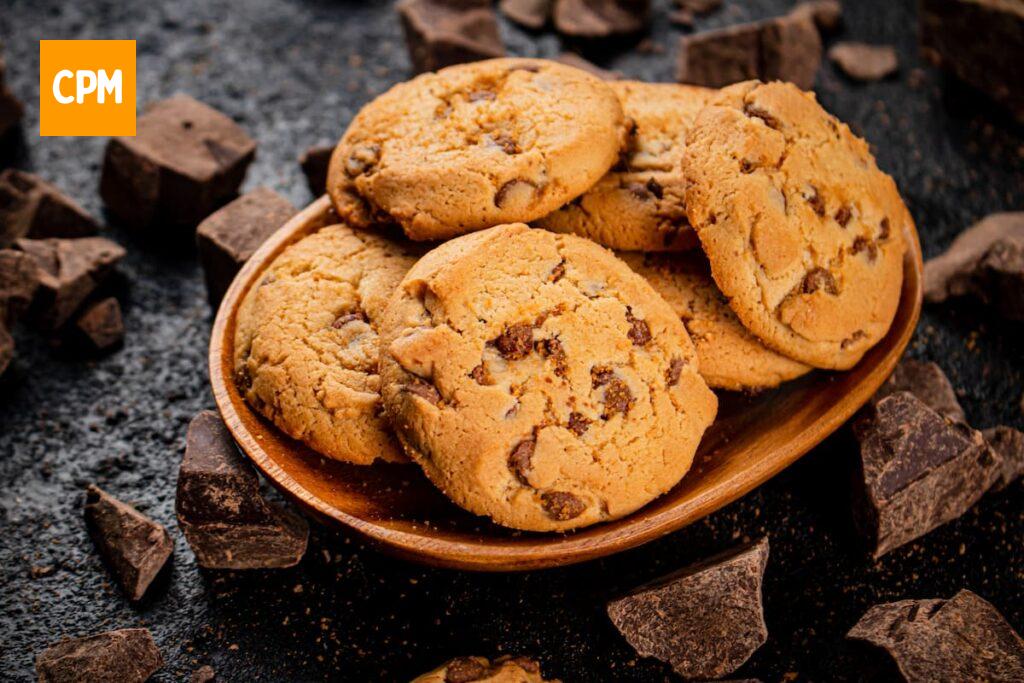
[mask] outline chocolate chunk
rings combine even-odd
[[[173,551],[173,541],[163,526],[107,493],[95,485],[90,485],[87,490],[85,517],[90,533],[97,547],[117,581],[131,600],[140,600]]]
[[[0,247],[9,245],[19,238],[80,237],[95,234],[99,224],[74,201],[55,187],[36,175],[14,169],[9,169],[0,174]]]
[[[521,323],[508,326],[499,337],[495,339],[493,343],[501,355],[507,360],[518,360],[526,357],[533,348],[533,327],[528,324]]]
[[[823,198],[816,188],[812,184],[804,197],[814,212],[819,216],[825,216],[825,203]]]
[[[1007,426],[999,426],[994,428],[983,430],[983,436],[992,448],[1001,457],[1001,467],[992,490],[1001,490],[1019,478],[1024,475],[1024,433]]]
[[[569,52],[563,52],[555,59],[560,63],[580,69],[604,80],[620,80],[624,77],[621,72],[604,69],[583,58],[575,53]]]
[[[142,683],[165,664],[149,630],[144,628],[130,628],[105,632],[95,635],[63,640],[45,650],[36,657],[35,664],[39,683],[79,683],[85,681],[100,683]]]
[[[303,518],[264,499],[260,493],[258,479],[251,465],[244,460],[219,416],[214,411],[204,411],[196,416],[189,426],[186,449],[180,468],[177,486],[176,509],[179,524],[201,567],[215,569],[283,568],[296,565],[305,553],[308,537],[308,524]]]
[[[332,144],[324,146],[313,146],[305,150],[299,158],[299,163],[310,191],[315,196],[319,196],[325,193],[328,170],[330,159],[335,148]]]
[[[571,412],[569,418],[567,428],[572,433],[577,436],[582,436],[587,430],[592,421],[579,412]]]
[[[995,308],[1004,317],[1011,320],[1024,320],[1024,240],[1000,239],[990,247],[978,262],[970,282],[971,291],[978,299]]]
[[[553,19],[556,30],[563,35],[575,38],[592,40],[612,38],[637,34],[645,30],[649,21],[650,7],[650,0],[555,0]]]
[[[1024,122],[1024,89],[1020,88],[1020,66],[1024,61],[1024,12],[1019,3],[1002,0],[922,0],[919,7],[920,37],[923,54],[931,61],[1004,106],[1020,121]]]
[[[622,380],[617,378],[612,378],[607,383],[604,394],[604,401],[605,409],[602,416],[605,419],[609,419],[617,414],[627,415],[635,400],[628,385]]]
[[[207,664],[192,672],[190,679],[190,683],[209,683],[216,679],[216,674],[214,669]]]
[[[614,372],[612,369],[605,366],[595,366],[591,368],[592,386],[593,388],[597,388],[606,385],[615,378]]]
[[[0,54],[0,136],[4,135],[16,125],[21,120],[24,111],[24,107],[20,100],[15,97],[6,84],[6,66],[4,58]]]
[[[504,183],[495,194],[494,199],[495,206],[499,208],[504,208],[508,206],[526,206],[535,196],[538,189],[537,185],[530,181],[519,179],[514,179]]]
[[[402,0],[395,6],[401,19],[411,63],[415,72],[434,71],[450,65],[504,56],[505,50],[499,34],[496,14],[489,0]]]
[[[560,491],[552,491],[541,494],[541,504],[547,514],[553,519],[559,521],[567,521],[576,518],[586,510],[586,503],[572,493]]]
[[[405,385],[403,389],[407,392],[420,397],[426,400],[433,405],[440,405],[442,399],[439,391],[433,384],[417,377],[413,376],[409,384]]]
[[[827,270],[819,267],[813,269],[807,273],[802,283],[801,291],[806,294],[812,294],[823,289],[829,294],[834,296],[838,294],[838,290],[836,282],[833,275]]]
[[[627,309],[626,318],[630,324],[630,328],[626,335],[635,346],[644,346],[651,341],[652,337],[649,326],[644,320],[635,317],[630,309]]]
[[[555,338],[539,341],[537,346],[541,354],[546,358],[550,358],[554,365],[554,373],[558,376],[563,378],[568,374],[567,356],[563,347],[559,339]]]
[[[251,191],[231,202],[208,217],[199,224],[196,234],[200,260],[204,271],[209,301],[212,307],[216,308],[237,273],[248,259],[264,241],[296,213],[294,206],[284,197],[270,189],[262,187]]]
[[[852,210],[847,206],[842,206],[834,213],[834,220],[844,229],[852,218]]]
[[[686,363],[682,358],[673,358],[667,371],[666,372],[666,384],[670,387],[678,384],[682,370]]]
[[[994,606],[969,590],[962,590],[950,599],[905,600],[877,605],[868,610],[846,636],[851,639],[863,641],[886,652],[896,666],[903,680],[910,683],[938,681],[1024,681],[1024,641]]]
[[[958,401],[953,387],[944,372],[936,363],[915,360],[910,358],[902,358],[893,373],[872,398],[876,402],[894,393],[902,391],[910,392],[936,412],[952,420],[966,423],[966,416]]]
[[[531,437],[520,442],[514,447],[509,456],[508,461],[508,467],[516,476],[519,481],[524,484],[529,485],[528,475],[532,467],[531,461],[536,445],[536,439]]]
[[[609,603],[607,610],[612,622],[638,654],[668,662],[681,677],[688,679],[716,679],[734,672],[766,641],[768,633],[763,614],[761,584],[769,552],[768,538],[733,549],[694,564],[639,588],[624,597]]]
[[[116,243],[102,237],[85,237],[73,239],[52,238],[43,240],[19,239],[15,244],[16,248],[32,257],[36,261],[39,285],[30,314],[34,323],[45,330],[56,330],[68,320],[81,304],[109,274],[113,268],[125,255],[125,250]]]
[[[106,148],[101,176],[100,193],[109,210],[122,221],[135,227],[163,224],[192,228],[219,206],[235,195],[255,154],[256,144],[239,125],[226,115],[184,94],[179,94],[153,104],[137,119],[136,137],[112,137]]]
[[[75,321],[75,328],[78,335],[92,351],[105,352],[118,346],[123,342],[124,334],[123,321],[119,302],[114,297],[108,297],[87,308]]]
[[[899,67],[898,59],[894,48],[889,45],[873,45],[857,42],[844,42],[835,43],[828,51],[829,59],[834,63],[849,77],[859,81],[873,81],[880,80],[895,73]]]
[[[5,325],[0,320],[0,376],[2,376],[9,366],[15,355],[15,344],[13,339]]]
[[[499,4],[500,11],[511,20],[521,25],[534,30],[542,29],[547,23],[551,15],[554,0],[501,0]]]
[[[34,258],[23,252],[3,248],[0,252],[0,326],[12,327],[14,323],[29,307],[39,283],[38,267]]]
[[[860,447],[860,479],[855,487],[855,519],[876,558],[963,514],[992,486],[1002,467],[1001,457],[990,448],[981,435],[964,424],[947,420],[909,392],[897,392],[868,407],[852,426]]]

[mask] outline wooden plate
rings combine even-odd
[[[638,546],[691,523],[737,499],[781,471],[841,426],[864,404],[890,374],[912,336],[920,311],[922,295],[922,259],[917,234],[911,230],[900,306],[888,335],[851,371],[839,373],[816,372],[755,398],[723,395],[718,418],[704,438],[692,471],[670,492],[628,517],[566,534],[545,534],[509,531],[463,511],[442,496],[413,465],[352,466],[328,460],[286,436],[248,407],[232,382],[232,349],[236,311],[242,298],[264,269],[287,245],[333,221],[329,201],[324,196],[291,219],[259,249],[240,272],[222,301],[213,329],[209,357],[212,389],[220,411],[232,435],[263,474],[303,509],[324,520],[347,526],[390,553],[429,564],[463,569],[497,571],[534,569],[576,563]]]

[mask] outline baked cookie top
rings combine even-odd
[[[539,666],[534,660],[524,657],[513,657],[505,656],[495,659],[493,663],[483,657],[461,657],[453,659],[434,670],[419,676],[411,683],[451,683],[456,681],[466,683],[472,682],[477,683],[559,683],[558,679],[544,679]]]
[[[682,165],[687,131],[700,111],[717,91],[696,86],[619,81],[608,84],[620,99],[626,119],[633,122],[625,149],[616,166],[591,189],[554,212],[533,224],[557,232],[581,235],[612,249],[643,251],[679,251],[696,247],[696,238],[685,212],[685,180]]]
[[[620,253],[620,257],[636,272],[644,277],[681,318],[696,348],[699,372],[710,387],[736,391],[756,391],[775,387],[809,372],[811,367],[780,354],[766,347],[742,325],[715,284],[705,257],[697,250],[684,254],[662,254]]]
[[[237,315],[234,349],[236,382],[246,401],[283,431],[332,459],[361,464],[406,460],[383,418],[378,371],[379,347],[377,325],[390,295],[417,258],[409,246],[378,235],[359,232],[341,224],[326,227],[288,247],[276,258],[244,298]]]
[[[551,61],[534,59],[496,59],[452,66],[397,85],[364,107],[350,124],[330,160],[327,189],[341,218],[358,227],[392,221],[399,223],[409,237],[419,240],[442,239],[507,222],[534,220],[546,215],[593,185],[615,162],[627,134],[620,103],[606,83],[584,71]]]
[[[813,96],[788,83],[751,81],[724,88],[715,103],[701,112],[690,132],[685,153],[687,211],[711,265],[713,277],[742,323],[768,346],[794,359],[821,368],[850,369],[888,331],[900,299],[905,232],[913,223],[892,179],[878,169],[866,143],[819,106]]]
[[[407,451],[432,481],[460,506],[511,528],[541,531],[579,527],[626,515],[673,487],[689,468],[702,434],[716,414],[717,400],[698,373],[695,350],[679,318],[648,284],[608,251],[583,238],[537,230],[518,224],[497,227],[449,241],[424,256],[405,278],[389,304],[382,326],[381,389],[389,416]]]

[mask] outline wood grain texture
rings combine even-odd
[[[397,556],[437,566],[480,571],[528,570],[582,562],[635,547],[690,524],[733,501],[785,469],[847,421],[874,393],[893,370],[913,334],[920,312],[922,297],[922,258],[917,233],[906,234],[908,245],[900,305],[888,335],[849,372],[816,372],[757,397],[723,394],[718,418],[705,436],[691,472],[667,494],[625,518],[565,534],[525,533],[504,529],[458,508],[437,491],[413,465],[354,466],[328,460],[283,434],[249,408],[236,390],[232,377],[232,345],[238,304],[269,262],[289,244],[335,220],[327,198],[321,197],[285,224],[262,245],[237,276],[221,303],[213,328],[209,354],[210,377],[216,403],[232,435],[260,471],[303,510],[324,521],[349,526],[373,544]]]

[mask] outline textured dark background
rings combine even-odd
[[[18,333],[19,358],[0,389],[0,679],[29,680],[35,653],[59,638],[138,624],[150,627],[168,662],[155,680],[180,680],[199,664],[212,664],[222,680],[404,680],[458,654],[530,653],[540,658],[546,673],[571,681],[671,679],[667,666],[637,658],[603,614],[609,596],[745,538],[770,533],[771,556],[764,583],[769,640],[738,673],[770,681],[862,679],[861,657],[842,636],[872,603],[904,598],[947,597],[966,586],[992,601],[1018,630],[1024,630],[1024,484],[990,495],[964,517],[873,563],[851,534],[843,471],[854,451],[845,429],[776,479],[708,519],[638,550],[573,568],[524,574],[480,575],[427,569],[381,556],[345,533],[316,527],[306,559],[294,570],[237,574],[198,570],[173,518],[174,487],[186,424],[195,411],[212,406],[204,360],[211,319],[197,263],[187,237],[173,248],[113,226],[107,231],[130,251],[112,288],[126,306],[126,348],[98,362],[69,360],[34,332]],[[260,0],[230,5],[205,1],[68,3],[0,1],[0,30],[14,91],[29,105],[22,140],[4,152],[2,163],[31,169],[54,181],[99,216],[98,175],[104,138],[39,138],[37,124],[38,38],[136,38],[140,103],[184,90],[235,117],[260,143],[245,186],[269,185],[302,206],[310,200],[295,159],[307,145],[335,140],[359,106],[409,73],[399,25],[390,4],[335,0]],[[848,1],[842,38],[894,43],[903,62],[899,77],[872,85],[851,84],[824,63],[817,88],[821,102],[871,141],[882,167],[895,176],[918,224],[927,257],[938,253],[958,231],[993,210],[1024,209],[1024,131],[976,96],[923,65],[916,48],[916,11],[912,0]],[[937,361],[949,374],[973,423],[980,428],[1006,422],[1021,429],[1024,328],[999,321],[975,304],[926,306],[911,354]],[[86,534],[81,515],[84,485],[93,480],[168,526],[177,540],[173,565],[139,606],[132,606],[110,582]],[[667,2],[658,5],[650,49],[601,55],[600,61],[633,77],[665,81],[673,78],[676,31],[667,24]],[[697,23],[700,29],[781,12],[792,3],[778,0],[728,1],[726,9]],[[553,34],[529,35],[507,24],[502,29],[511,54],[553,56],[560,48]],[[53,574],[32,579],[31,567],[52,568]]]

